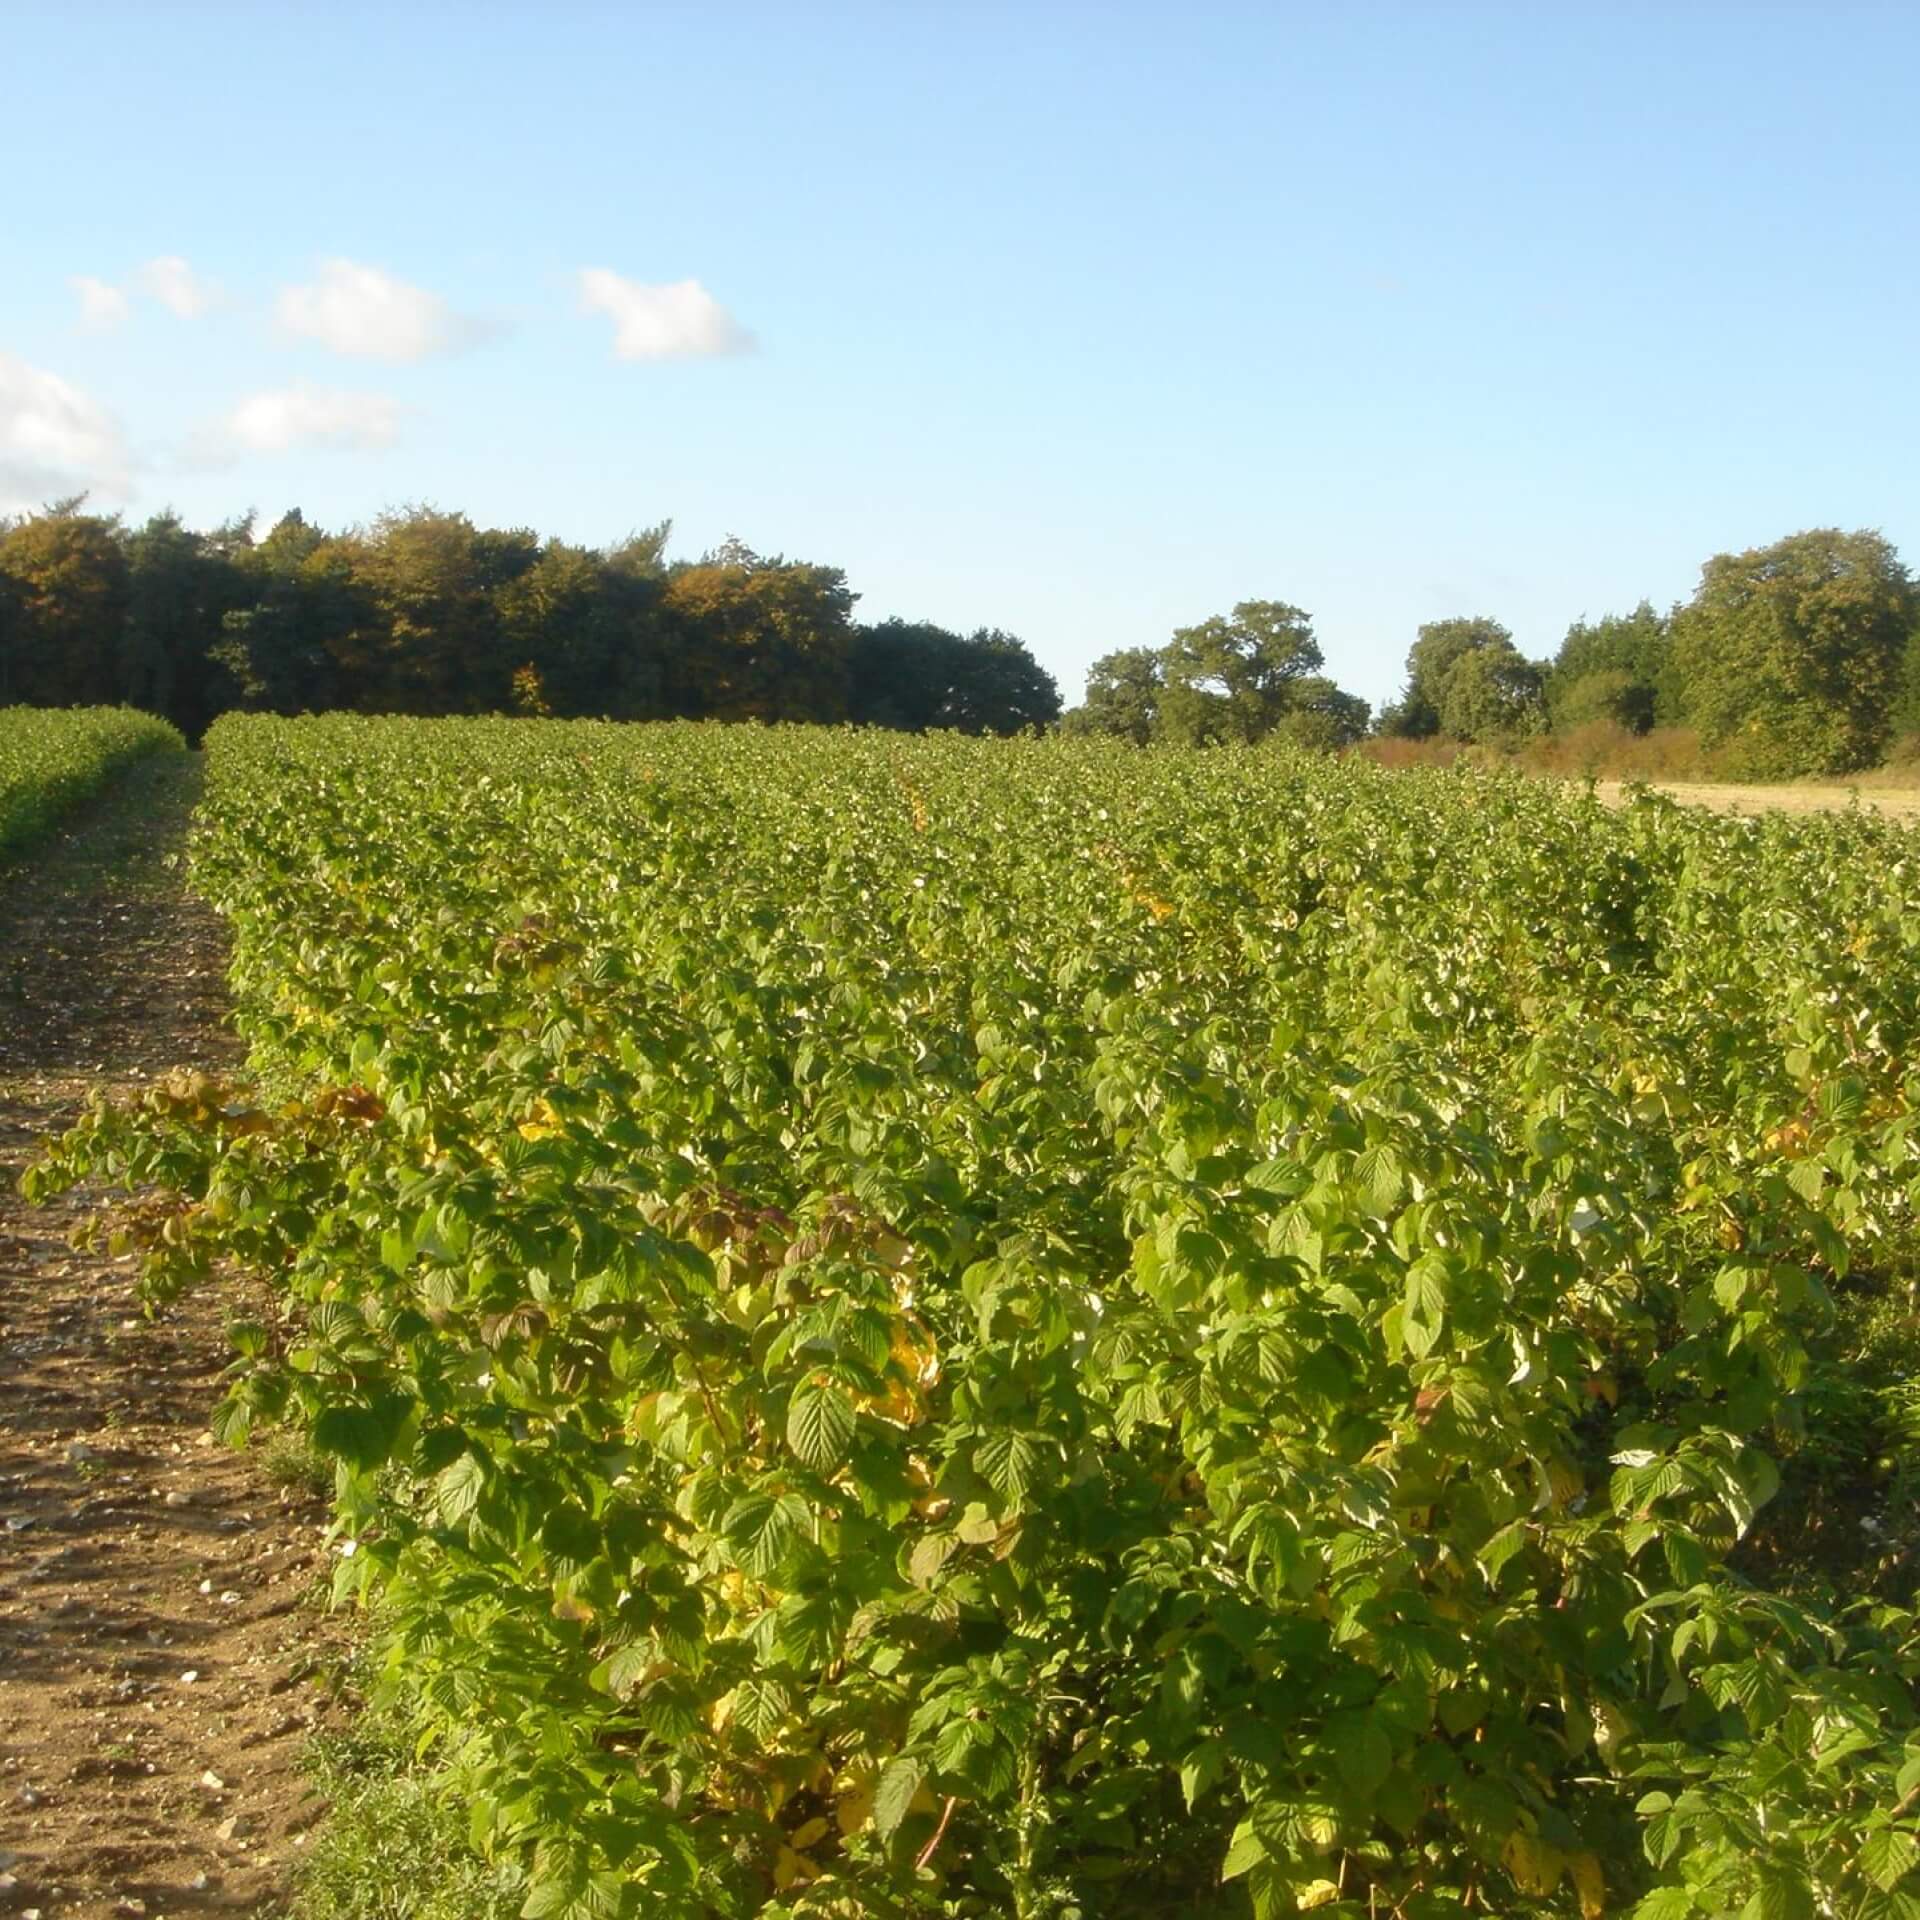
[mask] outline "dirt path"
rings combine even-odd
[[[131,1263],[73,1253],[65,1238],[88,1202],[29,1210],[13,1188],[39,1137],[65,1124],[95,1088],[123,1094],[174,1065],[229,1066],[240,1046],[224,1025],[224,949],[215,917],[188,896],[174,865],[200,778],[197,757],[163,756],[137,766],[35,861],[0,875],[0,1915],[149,1916],[274,1911],[313,1815],[296,1765],[302,1734],[318,1710],[315,1687],[301,1684],[324,1646],[322,1617],[309,1599],[321,1560],[316,1503],[271,1488],[254,1461],[213,1445],[205,1427],[226,1355],[221,1303],[202,1292],[149,1322],[140,1311]]]

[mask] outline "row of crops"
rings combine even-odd
[[[97,791],[129,762],[151,752],[182,749],[179,732],[161,719],[129,708],[102,707],[63,709],[0,706],[0,860],[23,851],[45,835],[67,809]]]
[[[1914,1233],[1920,838],[1869,816],[1742,821],[1487,776],[1411,775],[1255,753],[1155,755],[1099,744],[526,722],[223,719],[212,732],[197,880],[232,925],[235,991],[257,1081],[179,1078],[79,1129],[35,1177],[39,1191],[103,1167],[139,1193],[120,1228],[164,1290],[240,1265],[272,1276],[285,1311],[242,1325],[225,1434],[296,1420],[338,1465],[338,1592],[375,1599],[387,1684],[471,1813],[472,1844],[523,1879],[528,1916],[1389,1914],[1906,1915],[1920,1913]]]

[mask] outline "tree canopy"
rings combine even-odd
[[[123,701],[163,713],[191,735],[228,707],[291,713],[335,708],[416,715],[532,711],[568,716],[834,722],[1000,734],[1052,723],[1061,710],[1057,686],[1018,637],[994,627],[963,635],[926,622],[856,623],[857,597],[840,568],[758,553],[736,540],[691,562],[668,561],[669,522],[642,528],[608,549],[590,548],[423,505],[391,510],[367,525],[332,534],[291,511],[259,538],[249,517],[200,533],[166,512],[133,530],[70,499],[0,529],[0,701],[52,705]]]
[[[1705,565],[1699,589],[1674,620],[1673,669],[1687,717],[1709,746],[1722,749],[1730,770],[1758,778],[1851,771],[1874,763],[1888,743],[1915,616],[1914,586],[1892,546],[1876,532],[1815,529],[1743,553],[1717,556]]]
[[[1642,734],[1656,724],[1676,718],[1669,668],[1671,624],[1643,599],[1631,614],[1573,623],[1545,676],[1544,696],[1553,727],[1563,730],[1597,721],[1608,721]]]
[[[1332,679],[1310,614],[1284,599],[1248,599],[1150,645],[1114,649],[1093,662],[1083,702],[1063,719],[1058,687],[1021,639],[993,625],[962,632],[925,620],[859,621],[858,597],[842,568],[728,542],[692,560],[669,557],[671,522],[662,520],[598,548],[421,504],[394,508],[365,525],[330,532],[293,510],[262,533],[248,514],[199,531],[168,510],[132,527],[74,497],[0,526],[0,704],[134,704],[163,715],[193,738],[225,709],[450,714],[530,712],[632,719],[794,721],[997,735],[1054,725],[1151,744],[1202,746],[1278,739],[1338,751],[1373,733],[1512,749],[1542,733],[1609,730],[1691,729],[1716,771],[1762,779],[1859,770],[1920,733],[1920,594],[1890,542],[1874,531],[1811,530],[1707,561],[1693,597],[1663,613],[1644,598],[1629,612],[1574,620],[1551,659],[1528,659],[1505,624],[1486,614],[1440,618],[1416,629],[1401,695],[1377,714]]]
[[[1073,731],[1119,735],[1144,745],[1150,741],[1199,746],[1221,742],[1253,743],[1278,733],[1304,744],[1328,748],[1347,745],[1365,735],[1370,709],[1318,673],[1325,660],[1306,612],[1283,601],[1251,600],[1238,603],[1229,616],[1217,616],[1176,631],[1164,647],[1120,650],[1101,657],[1089,671],[1085,702],[1066,718]]]

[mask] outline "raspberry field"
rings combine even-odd
[[[337,1593],[367,1600],[392,1694],[535,1920],[557,1916],[1544,1914],[1892,1919],[1920,1913],[1915,1334],[1920,836],[1860,814],[1747,821],[1487,776],[1408,774],[1261,752],[1148,754],[1109,744],[584,723],[223,718],[210,735],[195,884],[228,919],[249,1078],[180,1077],[79,1127],[33,1178],[39,1191],[103,1170],[136,1191],[114,1228],[163,1292],[264,1273],[281,1309],[237,1325],[226,1438],[295,1422],[338,1467]]]
[[[130,762],[155,751],[179,751],[183,744],[179,733],[165,721],[125,707],[51,709],[0,706],[0,859],[17,856],[43,837],[65,811],[97,791]]]

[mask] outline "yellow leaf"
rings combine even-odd
[[[1556,1507],[1563,1506],[1578,1498],[1586,1489],[1584,1477],[1570,1462],[1557,1458],[1547,1461],[1546,1472],[1551,1504]]]
[[[873,1814],[875,1774],[870,1770],[863,1770],[860,1775],[843,1775],[844,1788],[836,1802],[836,1817],[841,1834],[849,1837],[870,1823]]]
[[[1595,1743],[1603,1759],[1611,1763],[1622,1741],[1632,1734],[1632,1723],[1618,1706],[1607,1700],[1597,1699],[1590,1704],[1595,1730]]]
[[[827,1835],[830,1823],[823,1817],[815,1817],[804,1824],[789,1836],[789,1845],[796,1851],[802,1851],[812,1846]]]
[[[785,1891],[818,1877],[818,1869],[814,1863],[788,1845],[782,1844],[779,1849],[774,1868],[773,1877],[776,1888]]]
[[[1501,1858],[1522,1893],[1543,1898],[1553,1893],[1566,1870],[1567,1860],[1560,1850],[1525,1830],[1515,1830],[1503,1848]]]
[[[1335,1882],[1324,1879],[1316,1879],[1300,1885],[1294,1892],[1296,1909],[1302,1911],[1312,1910],[1338,1899],[1340,1890]]]
[[[1595,1853],[1583,1851],[1571,1856],[1567,1864],[1568,1873],[1578,1894],[1583,1920],[1599,1920],[1605,1911],[1605,1879],[1601,1864]]]
[[[903,1320],[894,1324],[890,1345],[890,1357],[916,1386],[924,1389],[931,1386],[938,1377],[939,1367],[933,1335],[924,1329]]]

